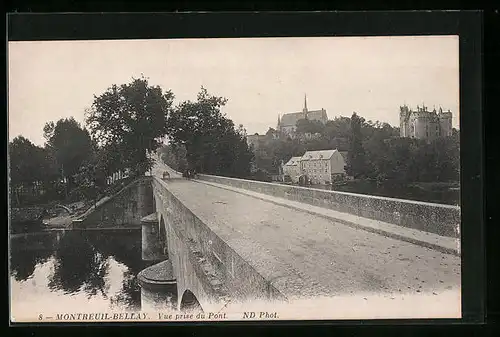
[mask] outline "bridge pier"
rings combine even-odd
[[[153,213],[141,219],[142,235],[142,259],[145,261],[158,261],[167,259],[169,257],[164,253],[164,249],[160,240],[157,232],[158,228],[158,218],[156,213]]]
[[[141,219],[142,231],[142,259],[145,261],[162,261],[147,268],[140,272],[137,277],[141,290],[141,309],[145,311],[161,309],[164,310],[177,310],[177,286],[171,263],[168,259],[168,255],[165,254],[165,248],[158,232],[158,218],[157,213],[153,213]]]
[[[164,310],[168,310],[175,311],[177,308],[177,286],[173,271],[172,264],[168,259],[145,269],[138,274],[138,281],[141,288],[141,310],[145,311]]]

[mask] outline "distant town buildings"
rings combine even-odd
[[[284,164],[283,163],[282,169],[283,175],[291,177],[290,178],[292,183],[298,183],[299,176],[301,175],[301,168],[300,163],[301,157],[292,157],[289,161]]]
[[[416,111],[412,111],[408,106],[405,105],[400,107],[400,136],[421,139],[433,140],[442,137],[451,136],[452,132],[452,114],[449,110],[445,112],[440,108],[438,113],[435,108],[433,111],[428,111],[424,105],[421,109],[418,105]]]
[[[253,134],[255,135],[247,135],[246,138],[248,146],[253,146],[254,151],[255,150],[258,150],[260,146],[261,143],[266,140],[266,135],[260,135],[257,133]]]
[[[337,149],[331,150],[308,151],[301,157],[292,157],[288,162],[283,165],[283,174],[290,177],[291,182],[298,183],[302,180],[307,180],[312,184],[329,184],[336,180],[337,178],[345,175],[345,167],[346,163],[343,155]]]
[[[276,130],[284,134],[292,136],[296,128],[297,121],[303,119],[307,119],[313,121],[319,121],[325,124],[328,120],[327,114],[325,109],[317,110],[313,110],[309,111],[307,107],[307,99],[305,95],[304,100],[304,107],[301,112],[287,113],[284,114],[280,117],[278,114],[278,121]]]

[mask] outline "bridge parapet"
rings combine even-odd
[[[190,183],[189,181],[181,180],[166,182],[154,176],[153,185],[153,191],[157,200],[157,210],[166,227],[168,254],[176,274],[178,294],[178,299],[182,298],[185,291],[194,293],[204,310],[210,306],[220,309],[225,303],[244,300],[249,298],[276,299],[285,299],[283,295],[270,283],[268,279],[255,270],[252,266],[231,247],[227,244],[225,238],[220,236],[217,232],[190,210],[185,200],[181,200],[168,188],[169,184],[177,184]]]
[[[244,189],[294,201],[300,202],[362,217],[381,221],[409,228],[425,231],[444,236],[458,238],[461,219],[461,211],[459,206],[430,203],[401,199],[326,190],[248,180],[200,174],[198,179]]]
[[[456,255],[390,236],[380,235],[370,231],[361,231],[336,221],[333,217],[379,225],[400,232],[406,232],[447,248],[453,246],[454,239],[411,230],[345,213],[311,206],[311,213],[306,203],[283,199],[285,192],[300,198],[298,190],[282,185],[248,182],[252,186],[259,186],[258,190],[252,193],[240,188],[244,185],[223,185],[220,180],[208,181],[183,179],[161,180],[161,173],[156,173],[153,180],[154,191],[161,228],[165,228],[163,237],[167,237],[169,253],[178,284],[178,298],[186,304],[198,302],[205,311],[220,312],[230,300],[231,305],[262,300],[292,303],[293,299],[352,294],[358,291],[392,293],[396,292],[409,293],[425,291],[438,291],[459,284],[460,260]],[[283,188],[281,198],[257,194],[273,187]],[[325,191],[306,190],[310,202],[320,199]],[[426,272],[434,262],[432,272]],[[405,276],[400,275],[401,270],[405,270]],[[363,205],[358,199],[358,208]],[[344,196],[350,193],[339,193]]]

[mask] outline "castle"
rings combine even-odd
[[[400,107],[400,136],[403,137],[432,140],[441,137],[451,136],[452,132],[452,114],[449,110],[445,112],[440,108],[438,113],[435,108],[434,110],[429,112],[424,105],[421,109],[418,105],[416,111],[412,111],[408,106],[405,105]]]
[[[328,120],[327,114],[325,109],[317,110],[313,110],[309,111],[307,107],[307,98],[305,95],[304,100],[304,107],[301,112],[287,113],[280,117],[278,114],[278,118],[277,131],[281,132],[285,134],[292,134],[296,129],[296,124],[299,120],[303,119],[307,119],[313,121],[319,121],[325,124]]]

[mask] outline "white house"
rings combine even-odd
[[[298,183],[299,176],[301,175],[301,171],[300,164],[301,157],[292,157],[287,163],[283,165],[283,175],[289,175],[293,183]]]
[[[337,149],[333,150],[307,151],[300,159],[300,171],[302,175],[307,175],[312,184],[328,184],[335,180],[337,176],[341,176],[345,175],[345,166],[346,164],[344,158]]]

